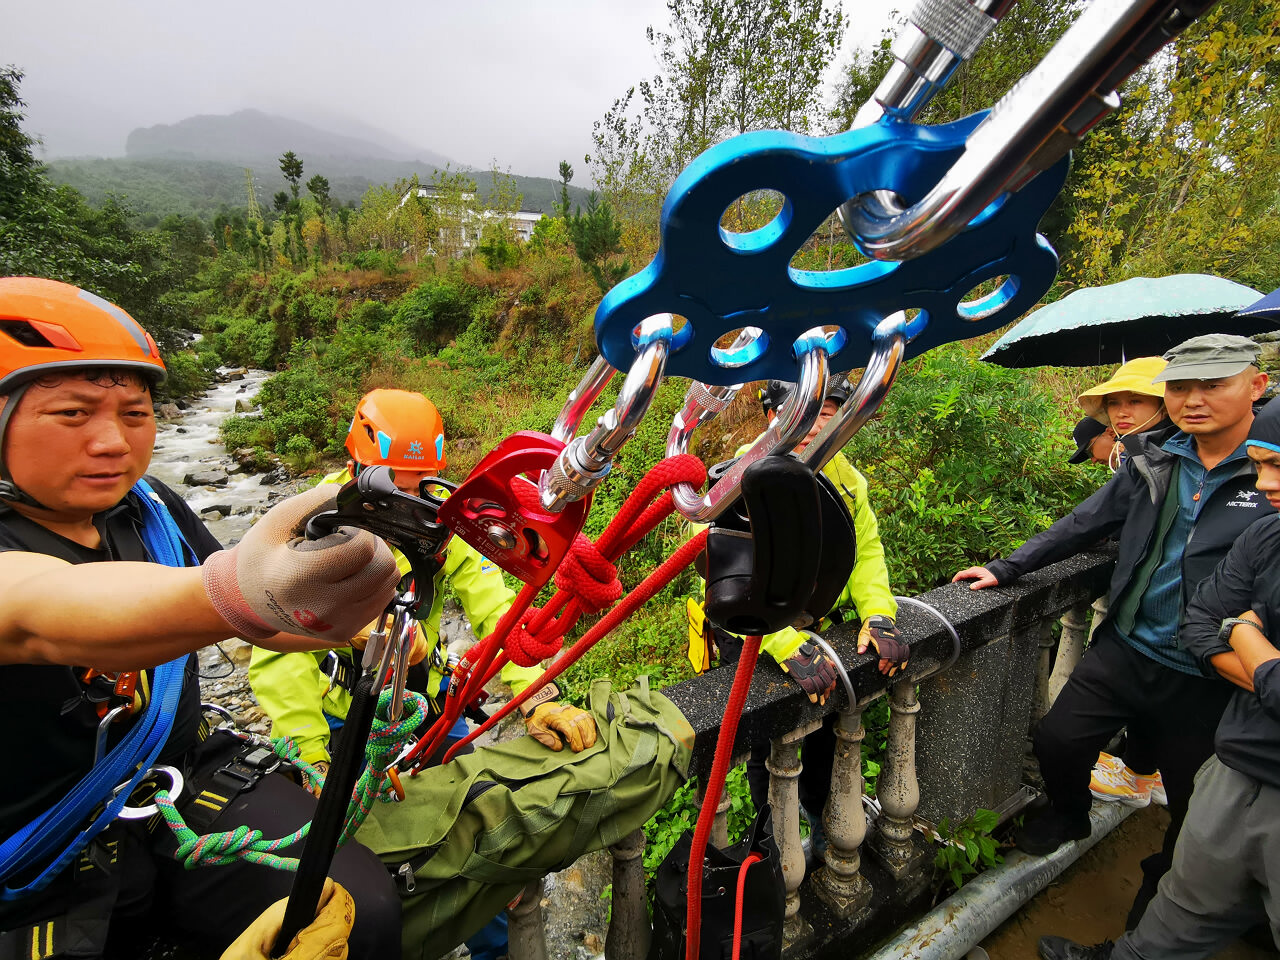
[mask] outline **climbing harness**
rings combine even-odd
[[[152,671],[150,698],[144,710],[117,745],[100,757],[89,772],[56,804],[5,840],[0,847],[0,899],[11,900],[44,889],[118,816],[136,787],[148,776],[171,731],[183,683],[185,657],[163,664]],[[159,497],[145,480],[139,480],[131,490],[143,513],[142,539],[152,561],[169,566],[183,566],[195,556]],[[105,732],[100,726],[98,744],[105,746]],[[28,874],[40,864],[44,864],[32,879]],[[21,876],[21,885],[12,885]]]

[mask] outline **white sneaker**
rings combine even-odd
[[[1092,773],[1090,783],[1090,790],[1093,796],[1105,801],[1118,802],[1131,807],[1139,808],[1148,806],[1152,799],[1152,777],[1139,777],[1118,758],[1102,753]]]

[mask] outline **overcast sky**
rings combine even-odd
[[[593,123],[627,87],[656,72],[645,27],[666,25],[665,0],[474,0],[466,4],[412,3],[405,0],[278,2],[185,3],[177,0],[44,0],[6,5],[0,63],[13,63],[27,73],[21,91],[28,104],[27,130],[44,138],[46,157],[87,154],[122,156],[127,133],[135,127],[174,122],[195,114],[223,114],[250,107],[357,134],[344,120],[358,121],[471,166],[487,167],[493,158],[516,173],[554,177],[562,157],[581,170]],[[904,7],[907,0],[845,0],[845,12],[853,14],[845,49],[876,38],[892,7]]]

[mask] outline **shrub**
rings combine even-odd
[[[189,349],[168,354],[165,358],[167,374],[166,379],[156,391],[157,399],[183,398],[195,396],[207,390],[211,380],[211,374],[199,355]]]
[[[871,502],[878,519],[892,583],[898,593],[919,593],[946,582],[957,569],[1004,555],[1066,513],[1099,486],[1100,474],[1066,463],[1074,421],[1038,385],[1034,374],[983,363],[966,347],[955,345],[937,349],[908,365],[890,393],[879,418],[861,431],[845,450],[850,459],[868,478]]]
[[[393,313],[393,321],[415,341],[420,350],[424,351],[435,347],[466,328],[472,321],[472,309],[479,297],[478,289],[451,276],[442,276],[430,280],[411,289],[400,299]]]

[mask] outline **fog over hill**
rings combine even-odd
[[[426,184],[438,168],[466,169],[448,158],[363,123],[352,122],[344,133],[301,121],[246,108],[228,115],[197,115],[175,123],[136,128],[127,137],[125,158],[65,157],[49,160],[50,176],[79,190],[92,202],[101,203],[110,195],[120,196],[140,215],[157,218],[172,213],[210,217],[221,211],[246,208],[245,167],[253,170],[258,202],[267,208],[274,194],[288,187],[279,169],[279,157],[291,149],[304,163],[303,181],[318,173],[329,179],[332,198],[341,203],[357,203],[370,186],[393,183],[416,174]],[[524,209],[550,213],[559,195],[559,183],[552,177],[532,177],[512,170]],[[492,191],[491,170],[471,170],[482,198]],[[571,201],[586,206],[586,190],[571,186]]]
[[[253,109],[246,109],[227,115],[196,115],[175,123],[136,128],[126,138],[125,156],[132,159],[177,156],[206,160],[224,160],[248,165],[277,159],[288,149],[302,157],[319,161],[330,158],[420,161],[434,168],[451,163],[450,159],[438,153],[411,145],[389,134],[367,127],[363,136],[334,132],[294,119],[272,115]]]

